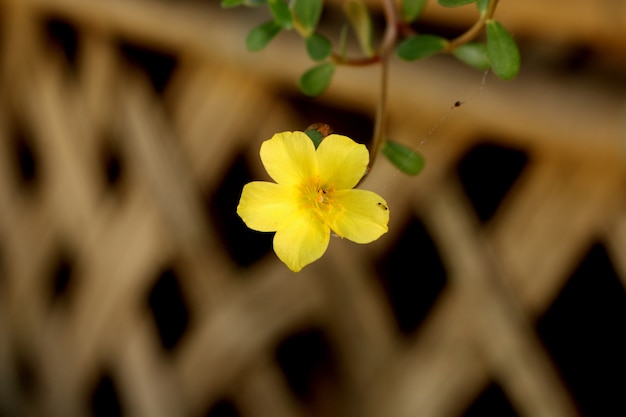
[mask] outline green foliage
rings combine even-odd
[[[348,36],[348,29],[349,31],[348,25],[344,24],[341,29],[340,32],[339,39],[339,43],[338,47],[339,55],[340,56],[344,59],[346,58],[347,40]]]
[[[403,172],[409,175],[416,175],[421,172],[424,167],[425,163],[423,156],[408,147],[393,141],[388,140],[383,143],[382,152],[384,156],[395,166]]]
[[[293,23],[291,11],[285,0],[269,0],[269,7],[272,14],[275,22],[283,28],[288,30],[292,28]]]
[[[221,7],[227,8],[239,6],[244,4],[244,0],[222,0],[221,3]]]
[[[459,46],[452,52],[458,59],[470,66],[480,70],[487,70],[490,66],[489,60],[487,54],[487,49],[486,45],[482,43],[472,42]]]
[[[427,3],[427,0],[402,0],[401,7],[401,15],[404,22],[410,23],[416,20],[422,12],[425,7]]]
[[[365,4],[360,0],[347,0],[344,4],[344,11],[353,28],[359,42],[361,49],[365,55],[369,57],[373,56],[375,52],[372,46],[372,36],[373,32],[372,25],[372,21],[368,10]]]
[[[324,138],[324,136],[318,130],[314,129],[309,129],[304,132],[312,141],[316,149],[317,149],[319,145]]]
[[[406,39],[398,46],[396,51],[398,56],[402,59],[410,61],[421,59],[441,51],[447,46],[448,41],[444,38],[433,35],[415,35]]]
[[[456,7],[472,3],[476,1],[477,0],[438,0],[438,2],[441,6],[448,7]]]
[[[316,66],[306,71],[301,77],[299,81],[299,87],[303,93],[309,96],[317,96],[323,92],[327,88],[329,84],[335,69],[335,64],[331,62],[327,62]]]
[[[307,52],[310,58],[316,61],[320,61],[326,59],[332,52],[332,45],[330,41],[324,36],[318,33],[314,33],[306,39],[305,42]]]
[[[476,4],[481,16],[484,16],[486,13],[488,9],[490,2],[490,0],[477,0]]]
[[[258,6],[262,4],[266,4],[268,0],[222,0],[221,3],[221,7],[226,8],[234,7],[242,5],[249,6]]]
[[[273,20],[272,21],[266,22],[256,27],[249,32],[246,39],[246,43],[248,51],[259,51],[265,48],[270,41],[281,31],[281,26]]]
[[[294,0],[292,4],[293,15],[301,28],[305,37],[307,37],[314,32],[316,28],[323,9],[323,0]]]
[[[382,6],[386,27],[377,46],[373,41],[374,35],[373,21],[368,6],[371,2],[364,0],[342,0],[346,19],[350,24],[360,45],[363,56],[349,57],[347,50],[347,24],[343,25],[334,51],[332,41],[316,30],[324,8],[324,0],[221,0],[222,7],[229,8],[240,6],[266,6],[273,19],[252,29],[245,40],[249,51],[261,51],[282,30],[293,30],[303,39],[308,56],[318,64],[303,73],[298,83],[300,89],[305,95],[314,96],[322,94],[329,85],[337,65],[348,65],[361,66],[375,64],[382,64],[379,107],[377,111],[373,149],[382,149],[382,153],[403,172],[414,176],[423,169],[424,161],[422,156],[406,146],[390,141],[384,141],[386,93],[388,86],[387,65],[394,49],[399,58],[408,61],[419,60],[438,53],[451,53],[463,63],[480,70],[491,68],[499,78],[509,80],[516,77],[520,69],[520,54],[513,38],[501,24],[492,19],[498,0],[437,0],[442,7],[456,7],[475,3],[479,13],[479,19],[461,35],[450,39],[434,35],[413,27],[429,0],[389,0]],[[315,144],[319,144],[319,132],[307,132]],[[486,29],[486,42],[474,42],[484,29]],[[289,57],[285,57],[285,63],[289,65]]]
[[[500,23],[494,20],[489,20],[486,22],[487,44],[487,55],[494,73],[501,79],[509,80],[516,77],[520,68],[520,56],[519,51],[512,37]]]

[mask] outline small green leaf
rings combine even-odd
[[[249,51],[259,51],[266,47],[269,42],[281,31],[281,27],[273,20],[262,24],[252,29],[248,34],[246,40],[246,44]]]
[[[427,57],[443,50],[449,42],[444,38],[433,35],[414,35],[401,42],[396,51],[398,56],[402,59],[409,61],[411,61]]]
[[[519,71],[521,62],[519,51],[513,38],[500,23],[494,20],[490,20],[486,22],[487,46],[487,55],[494,73],[500,78],[507,80],[515,78]]]
[[[481,43],[467,43],[456,48],[453,53],[458,59],[470,66],[480,70],[487,70],[490,66],[489,60],[487,56],[487,48],[485,44]]]
[[[441,6],[446,7],[456,7],[472,3],[476,1],[477,0],[438,0],[438,2]]]
[[[308,54],[310,58],[316,61],[320,61],[325,59],[331,54],[332,50],[332,45],[330,41],[324,36],[318,33],[314,33],[306,39],[305,42],[306,49]]]
[[[221,3],[221,7],[226,8],[235,7],[244,4],[244,0],[222,0]]]
[[[416,20],[419,16],[427,4],[427,0],[402,0],[401,11],[402,18],[406,23],[410,23]]]
[[[421,172],[425,165],[425,161],[422,155],[403,145],[393,141],[387,140],[383,145],[382,152],[388,159],[391,163],[403,172],[409,175],[416,175]]]
[[[314,32],[316,28],[323,9],[323,0],[293,0],[292,7],[293,13],[295,18],[303,32],[303,36],[307,37]]]
[[[312,141],[316,149],[324,138],[324,136],[318,130],[314,129],[309,129],[304,132]]]
[[[258,6],[264,4],[266,4],[268,0],[222,0],[221,5],[224,8],[228,8],[242,5],[254,7],[254,6]]]
[[[269,0],[269,7],[275,22],[283,28],[289,30],[293,24],[291,11],[288,6],[285,0]]]
[[[309,96],[317,96],[325,90],[329,84],[335,69],[335,65],[331,62],[327,62],[316,66],[306,71],[301,77],[299,81],[299,87],[303,93]]]
[[[490,0],[477,0],[476,5],[477,3],[477,7],[481,16],[483,16],[485,15],[487,11],[489,6]]]
[[[339,43],[338,52],[342,59],[346,59],[346,53],[347,43],[348,31],[349,29],[346,23],[341,28],[339,38]]]
[[[351,24],[359,42],[361,49],[365,55],[369,57],[373,56],[375,52],[372,46],[372,36],[373,32],[372,25],[372,21],[367,6],[360,0],[347,0],[344,4],[344,12]]]

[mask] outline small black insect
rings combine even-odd
[[[382,208],[382,209],[386,211],[390,209],[384,204],[380,202],[379,202],[376,204]]]

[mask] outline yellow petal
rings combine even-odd
[[[296,131],[297,132],[286,132],[275,134],[271,139],[267,140],[261,145],[260,154],[261,159],[265,168],[268,173],[277,183],[282,184],[295,186],[304,182],[313,177],[317,176],[318,170],[315,148],[312,141],[305,133]]]
[[[340,236],[348,239],[357,243],[369,243],[375,240],[388,231],[389,209],[385,200],[377,194],[366,190],[355,189],[351,190],[344,190],[333,192],[333,198],[332,209],[327,218],[328,224],[333,231]]]
[[[321,183],[325,185],[332,184],[335,189],[351,189],[356,185],[365,173],[369,160],[369,154],[367,149],[364,145],[356,143],[351,139],[345,136],[333,134],[324,138],[318,147],[317,154]]]
[[[291,216],[289,223],[277,231],[273,242],[274,250],[279,259],[287,265],[292,271],[296,272],[300,271],[303,267],[313,262],[321,257],[328,247],[330,235],[330,230],[314,213],[304,212],[299,216]]]
[[[296,215],[298,209],[296,196],[292,187],[282,185],[268,182],[256,181],[245,185],[237,208],[237,212],[249,228],[259,231],[266,232],[275,231],[281,228],[285,222],[289,222],[290,217]]]

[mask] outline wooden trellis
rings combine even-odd
[[[625,373],[623,329],[626,324],[626,207],[625,188],[626,116],[623,83],[596,82],[592,72],[564,72],[536,45],[544,37],[569,48],[595,39],[605,41],[606,49],[585,45],[616,74],[625,74],[624,5],[606,0],[568,2],[572,12],[554,17],[549,30],[542,23],[548,13],[536,14],[540,2],[501,2],[501,15],[519,40],[528,63],[516,81],[506,83],[465,68],[447,57],[411,64],[393,62],[390,92],[390,134],[398,141],[419,146],[428,163],[419,178],[405,177],[381,158],[363,186],[384,196],[392,209],[390,233],[367,247],[334,238],[324,258],[294,275],[271,254],[271,237],[246,230],[234,212],[243,183],[266,176],[257,156],[260,143],[276,132],[302,129],[312,122],[331,121],[340,132],[367,142],[376,95],[376,69],[340,69],[328,93],[316,101],[302,99],[292,85],[309,63],[295,37],[281,36],[262,54],[246,53],[243,38],[260,16],[192,2],[65,0],[1,0],[0,5],[0,416],[362,416],[369,417],[509,415],[533,416],[620,415],[626,411],[626,387],[611,378]],[[430,5],[425,18],[439,25],[445,13]],[[461,12],[450,25],[468,20]]]

